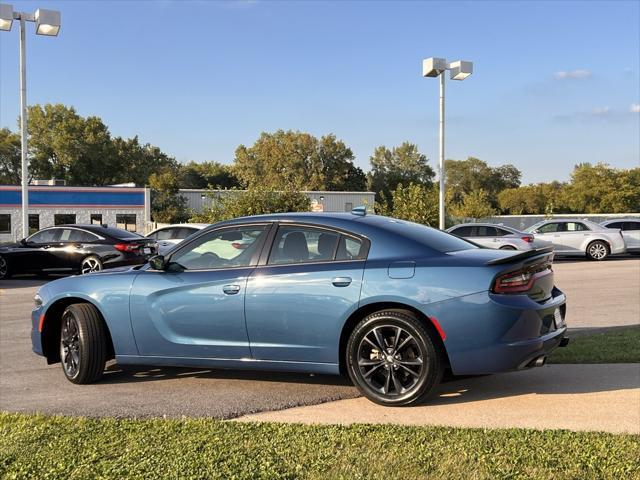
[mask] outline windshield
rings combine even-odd
[[[527,233],[532,233],[536,230],[541,226],[547,222],[543,220],[544,221],[540,221],[529,227],[524,230],[523,231]]]

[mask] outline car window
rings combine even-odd
[[[171,256],[171,262],[177,263],[187,270],[212,269],[218,268],[248,266],[253,264],[252,260],[260,243],[259,240],[264,233],[266,227],[262,225],[254,225],[250,226],[227,228],[213,231],[188,244]]]
[[[156,232],[156,240],[171,240],[175,238],[176,238],[175,233],[179,230],[175,228],[166,228]]]
[[[496,230],[494,227],[486,226],[477,226],[477,234],[474,236],[483,237],[495,237],[496,235]]]
[[[509,231],[501,228],[496,227],[495,229],[496,231],[496,236],[503,236],[512,234],[513,233]]]
[[[552,233],[562,231],[562,226],[560,223],[554,222],[553,223],[549,223],[542,226],[538,228],[538,232],[541,233]]]
[[[640,230],[640,222],[638,222],[628,221],[624,223],[624,227],[623,230],[626,231],[636,231]]]
[[[61,229],[57,228],[52,229],[42,230],[28,238],[28,241],[39,244],[48,243],[56,241],[59,236]]]
[[[582,223],[578,222],[566,222],[565,225],[565,231],[571,232],[580,231],[589,231],[588,227]]]
[[[612,222],[614,223],[610,223],[605,226],[606,228],[617,229],[623,229],[624,231],[625,223],[623,222]]]
[[[468,237],[472,236],[472,227],[470,226],[461,226],[463,227],[458,227],[451,231],[450,233],[459,237]]]
[[[179,239],[185,239],[194,233],[200,230],[196,229],[187,227],[183,227],[179,229],[174,238]]]
[[[278,230],[271,250],[268,262],[270,264],[286,264],[333,260],[335,256],[336,249],[340,236],[338,233],[310,227],[294,226],[281,226]]]
[[[58,241],[65,242],[90,242],[94,241],[98,239],[98,237],[88,232],[82,230],[74,229],[62,229],[60,236]]]
[[[344,235],[342,235],[338,246],[335,260],[362,260],[366,258],[366,248],[361,239]]]

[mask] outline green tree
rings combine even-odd
[[[119,137],[113,139],[113,144],[116,158],[113,163],[119,165],[119,171],[115,183],[119,183],[132,182],[138,185],[144,185],[148,183],[151,175],[157,172],[161,172],[166,170],[177,171],[178,164],[174,158],[170,157],[161,151],[158,147],[148,144],[141,144],[137,136],[127,139]]]
[[[514,166],[509,164],[498,167],[491,167],[485,162],[472,156],[464,160],[446,160],[445,165],[447,194],[453,203],[460,204],[464,201],[464,195],[483,190],[486,194],[488,200],[493,207],[498,207],[497,195],[501,191],[508,188],[516,188],[520,186],[521,172]]]
[[[472,218],[476,219],[488,217],[495,215],[496,211],[491,204],[488,193],[481,189],[468,193],[464,193],[462,197],[462,201],[458,203],[452,203],[449,208],[449,211],[452,216],[460,218]]]
[[[428,187],[432,185],[435,173],[429,164],[426,155],[420,153],[416,145],[405,141],[400,146],[390,149],[385,146],[378,146],[370,158],[371,170],[367,175],[368,189],[376,193],[378,201],[391,201],[391,191],[397,189],[398,185],[407,186],[412,183]]]
[[[18,185],[21,181],[21,143],[20,136],[6,128],[0,129],[0,184]]]
[[[385,198],[376,203],[376,212],[382,215],[428,225],[438,225],[438,193],[436,189],[432,187],[428,187],[422,184],[409,183],[406,187],[399,183],[397,188],[391,192],[391,197],[389,201]]]
[[[260,186],[272,190],[280,190],[289,185],[301,190],[341,190],[353,187],[362,187],[364,175],[353,163],[354,156],[351,150],[333,135],[327,135],[319,139],[305,132],[279,130],[274,133],[263,132],[258,140],[250,147],[240,145],[236,150],[234,165],[234,171],[243,186],[251,188]]]
[[[151,213],[153,221],[164,223],[178,223],[186,221],[189,217],[189,212],[186,207],[186,199],[179,195],[179,185],[176,171],[171,169],[165,169],[164,171],[151,174],[149,178],[149,186],[151,190]]]
[[[310,199],[304,194],[291,188],[277,191],[271,190],[264,187],[254,187],[245,191],[233,189],[219,193],[212,197],[212,205],[200,213],[193,216],[190,221],[212,223],[239,217],[272,213],[301,212],[310,211]]]
[[[498,195],[498,204],[501,211],[505,214],[517,215],[528,214],[561,213],[569,211],[564,204],[564,191],[566,185],[556,181],[548,183],[541,183],[523,186],[516,188],[508,188],[502,191]]]
[[[180,165],[179,171],[180,180],[180,188],[194,189],[215,188],[227,189],[239,187],[240,185],[238,178],[234,174],[231,166],[212,161],[203,163],[190,162],[186,164]]]

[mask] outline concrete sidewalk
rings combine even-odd
[[[382,407],[362,398],[351,399],[278,411],[266,412],[240,417],[237,421],[264,421],[337,424],[366,423],[389,423],[407,425],[438,425],[464,427],[501,428],[568,429],[578,431],[599,431],[640,434],[640,364],[599,364],[595,365],[551,365],[527,371],[480,377],[460,379],[442,384],[428,402],[419,406],[399,408]]]

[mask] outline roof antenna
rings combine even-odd
[[[361,205],[356,207],[351,210],[351,214],[359,216],[366,216],[366,207],[365,205]]]

